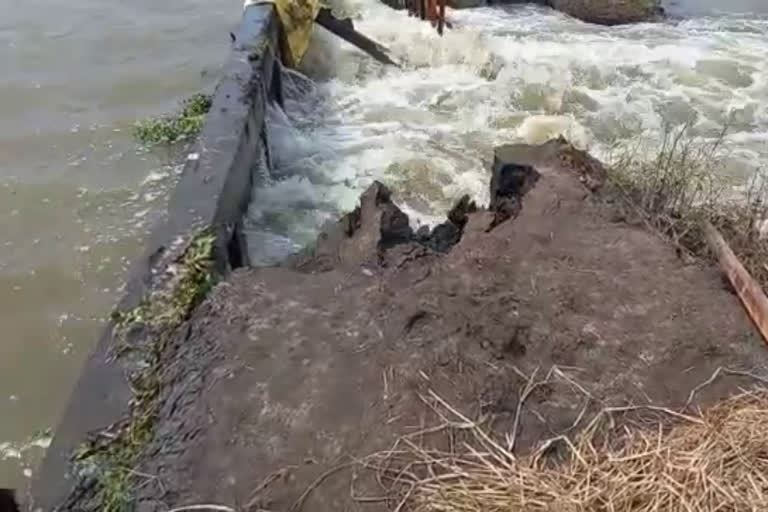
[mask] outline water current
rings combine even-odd
[[[667,127],[690,122],[692,135],[714,139],[728,123],[729,155],[726,172],[743,181],[768,162],[768,7],[744,0],[729,13],[715,12],[716,2],[672,5],[669,9],[674,15],[694,11],[697,15],[660,23],[608,28],[585,24],[553,11],[533,6],[496,7],[450,12],[455,27],[441,39],[428,24],[387,8],[376,0],[347,0],[336,9],[354,19],[359,30],[389,47],[404,69],[385,68],[320,28],[301,69],[318,82],[313,90],[300,89],[299,100],[271,113],[276,155],[281,155],[275,181],[255,189],[248,217],[253,261],[268,264],[311,241],[321,223],[354,206],[359,193],[375,178],[389,184],[416,224],[436,221],[463,192],[484,200],[487,193],[488,169],[494,145],[515,142],[539,143],[559,134],[602,157],[613,144],[629,143],[639,137],[660,140]]]

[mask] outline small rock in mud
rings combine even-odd
[[[494,160],[490,185],[490,203],[489,208],[494,214],[494,218],[488,229],[490,230],[508,219],[516,217],[522,208],[522,197],[535,185],[539,178],[539,173],[531,165],[523,165],[506,160],[503,154],[497,151],[494,155]]]

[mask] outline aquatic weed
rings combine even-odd
[[[182,102],[180,111],[171,115],[165,115],[136,122],[134,126],[134,136],[140,145],[145,148],[149,148],[159,145],[169,145],[195,137],[201,131],[205,116],[210,109],[212,102],[212,97],[208,94],[198,93],[186,99]]]
[[[138,325],[147,330],[142,342],[125,350],[119,347],[118,356],[128,353],[139,354],[141,361],[130,374],[130,383],[134,394],[129,415],[124,420],[95,435],[78,449],[73,457],[77,474],[93,483],[94,493],[85,505],[78,496],[70,496],[78,509],[108,512],[124,512],[133,506],[133,488],[145,477],[135,470],[143,449],[152,437],[157,416],[158,399],[162,387],[160,375],[168,354],[168,347],[177,328],[182,324],[215,284],[215,234],[207,230],[193,238],[182,255],[173,265],[173,277],[162,290],[157,291],[130,311],[113,313],[116,337]]]

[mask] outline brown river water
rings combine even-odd
[[[663,122],[694,120],[701,134],[716,132],[727,112],[736,113],[739,120],[730,140],[735,149],[733,172],[747,175],[768,163],[768,20],[736,12],[768,12],[766,0],[677,0],[669,11],[696,14],[686,22],[612,29],[590,27],[542,9],[481,9],[454,14],[457,28],[441,41],[429,27],[386,9],[374,0],[344,0],[360,29],[389,46],[407,69],[383,71],[351,48],[319,35],[305,68],[313,76],[322,78],[316,92],[326,107],[283,121],[291,148],[283,154],[283,175],[257,191],[248,216],[254,260],[268,262],[311,240],[322,221],[353,205],[360,190],[376,177],[391,183],[411,214],[428,222],[459,193],[485,194],[487,156],[494,144],[517,140],[535,142],[561,132],[599,153],[612,135],[658,134]],[[56,426],[87,353],[94,347],[107,314],[118,297],[129,261],[140,251],[145,234],[163,210],[178,171],[169,152],[138,153],[130,133],[133,121],[170,110],[185,96],[212,86],[229,49],[229,32],[240,19],[242,0],[155,0],[0,0],[0,328],[0,487],[25,487],[49,441],[44,432]],[[712,14],[722,3],[728,3],[730,14]]]
[[[144,235],[163,208],[175,173],[169,153],[138,153],[130,132],[135,120],[173,109],[182,98],[212,85],[227,56],[230,44],[228,32],[239,22],[242,0],[180,0],[169,3],[150,0],[0,0],[0,487],[23,486],[42,455],[48,438],[42,433],[55,426],[87,354],[94,347],[104,320],[117,297],[129,261],[141,248]]]

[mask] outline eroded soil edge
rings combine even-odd
[[[429,232],[413,232],[383,185],[375,184],[361,197],[361,206],[320,235],[315,249],[279,267],[237,271],[217,287],[172,337],[162,371],[158,412],[154,433],[136,471],[145,477],[135,492],[139,511],[162,510],[181,505],[215,503],[246,510],[292,510],[333,511],[360,508],[386,509],[390,503],[359,499],[383,495],[374,474],[350,464],[329,475],[328,469],[391,447],[397,438],[439,422],[422,398],[433,392],[469,417],[490,416],[493,430],[502,437],[512,429],[521,393],[531,375],[563,374],[530,394],[519,422],[516,448],[522,452],[555,435],[577,431],[588,414],[609,405],[649,403],[677,408],[685,405],[690,391],[720,367],[751,369],[766,363],[764,348],[735,297],[724,286],[716,270],[698,262],[685,262],[656,235],[617,219],[609,198],[600,193],[606,170],[594,159],[558,140],[539,147],[509,146],[497,149],[492,178],[490,207],[482,210],[466,197],[450,212],[447,222]],[[697,403],[709,403],[730,394],[746,380],[730,377],[717,380],[697,395]],[[456,440],[433,435],[425,443],[450,443]],[[303,497],[306,488],[325,474],[322,484]]]

